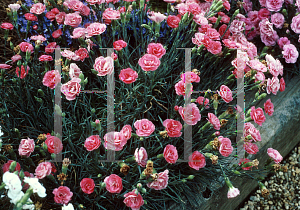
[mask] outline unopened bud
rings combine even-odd
[[[13,161],[10,166],[9,168],[9,172],[11,172],[11,173],[15,170],[17,163],[16,161]]]

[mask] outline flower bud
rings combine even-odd
[[[266,93],[262,93],[259,97],[258,95],[258,100],[264,99],[267,95]]]
[[[190,180],[194,179],[195,176],[194,175],[190,175],[186,178]]]
[[[285,9],[283,9],[282,12],[283,15],[287,17],[287,10]]]
[[[138,189],[141,189],[142,188],[142,184],[140,183],[138,183],[137,186]]]
[[[188,181],[185,179],[180,180],[184,183],[186,183]]]
[[[23,171],[22,169],[19,174],[20,180],[22,180],[25,176],[24,172]]]
[[[94,108],[90,111],[94,114],[96,110]],[[96,124],[96,123],[95,122],[95,124]]]
[[[12,173],[15,169],[17,162],[15,161],[13,161],[10,166],[9,168],[9,172],[11,172]]]
[[[159,154],[158,153],[157,158],[161,159],[159,158],[164,158],[164,155],[163,154]]]
[[[135,194],[138,195],[139,193],[139,191],[137,190],[135,190]]]
[[[141,193],[145,194],[146,193],[146,189],[144,188],[142,188],[141,191]]]
[[[42,97],[44,97],[44,93],[43,90],[39,89],[38,90],[38,94]]]
[[[51,156],[52,159],[55,159],[56,158],[56,154],[52,153]]]

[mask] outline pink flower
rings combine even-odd
[[[188,72],[181,74],[180,79],[181,77],[181,79],[185,84],[185,82],[189,83],[194,82],[198,82],[196,83],[200,82],[200,78],[196,73],[192,72]]]
[[[243,25],[244,23],[243,21],[235,20],[233,20],[229,28],[229,30],[232,34],[236,34],[241,33],[244,29]]]
[[[88,151],[92,151],[99,148],[99,147],[101,143],[99,135],[92,135],[88,137],[85,141],[84,146]]]
[[[58,15],[57,13],[55,17],[58,24],[63,24],[65,19],[66,13],[64,12],[59,12]]]
[[[74,27],[74,28],[79,26],[82,20],[82,18],[79,14],[75,12],[76,13],[72,13],[66,14],[64,22],[65,25],[69,25],[73,27]]]
[[[90,13],[90,8],[88,6],[84,5],[83,6],[81,10],[80,9],[80,14],[84,16],[88,16]]]
[[[207,110],[209,107],[209,99],[202,97],[204,96],[199,96],[196,100],[196,102],[200,104],[200,105],[205,107]]]
[[[232,153],[233,149],[232,145],[231,144],[231,140],[228,138],[224,138],[223,136],[219,136],[218,139],[221,143],[220,148],[219,146],[219,151],[222,156],[227,157]]]
[[[104,135],[104,144],[105,148],[111,150],[115,151],[119,151],[123,149],[124,146],[127,142],[126,138],[124,137],[123,133],[119,132],[109,132]]]
[[[230,88],[225,85],[223,85],[220,87],[220,91],[218,91],[218,93],[226,103],[228,103],[232,101],[233,100],[232,96],[232,92],[231,92]]]
[[[184,3],[179,3],[181,4],[177,4],[175,7],[175,9],[178,9],[178,13],[183,16],[184,14],[188,12],[188,5]]]
[[[199,120],[200,122],[201,118],[200,111],[195,103],[191,103],[186,106],[187,107],[182,107],[180,106],[178,111],[184,121],[189,125],[196,125]]]
[[[36,3],[38,4],[33,4],[30,10],[30,12],[35,14],[39,15],[43,13],[45,11],[46,7],[45,5],[41,3]]]
[[[208,119],[211,124],[213,125],[214,129],[219,130],[220,130],[220,126],[221,127],[219,119],[212,113],[208,113],[208,118],[210,119]]]
[[[209,46],[207,46],[207,49],[210,53],[215,54],[219,54],[222,50],[222,46],[220,41],[211,41]]]
[[[140,149],[136,148],[134,155],[135,159],[139,166],[144,167],[146,167],[147,162],[148,158],[147,151],[146,152],[145,148],[141,147]]]
[[[81,79],[77,78],[73,78],[73,79],[66,83],[61,86],[61,92],[65,95],[67,100],[73,100],[76,98],[76,94],[78,96],[80,92],[81,88],[80,81],[81,83]]]
[[[215,40],[219,40],[220,39],[220,35],[218,31],[216,29],[212,28],[208,28],[206,33],[205,33],[210,39]]]
[[[30,13],[26,13],[24,16],[26,20],[31,21],[38,21],[37,17],[34,15]]]
[[[57,30],[52,33],[52,37],[54,38],[58,38],[62,35],[62,31],[63,30],[59,29]]]
[[[99,23],[93,23],[89,25],[86,29],[86,30],[88,34],[87,38],[88,36],[88,38],[96,35],[99,35],[105,32],[106,28],[107,28],[105,24]]]
[[[155,55],[150,54],[146,54],[140,58],[138,62],[138,63],[144,71],[154,71],[159,67],[160,63],[159,57],[158,59]]]
[[[265,75],[261,72],[257,72],[255,75],[255,82],[260,81],[262,81],[262,84],[265,80]]]
[[[68,7],[68,8],[73,10],[75,11],[79,11],[83,8],[84,4],[81,2],[77,0],[71,0],[70,2],[69,0]]]
[[[167,162],[173,164],[171,163],[176,163],[176,162],[178,158],[178,153],[176,147],[172,145],[168,144],[164,149],[163,155],[165,159]]]
[[[200,170],[198,169],[205,167],[206,163],[204,155],[202,154],[198,151],[194,151],[189,157],[189,161],[188,163],[190,167],[196,170]]]
[[[11,57],[12,63],[16,62],[17,61],[22,59],[21,55],[15,54],[17,55],[15,55]]]
[[[292,44],[288,44],[283,46],[283,51],[282,53],[286,63],[296,63],[297,59],[299,55],[297,48]]]
[[[26,75],[27,75],[29,70],[30,70],[29,66],[27,66],[27,70],[25,73],[25,69],[23,65],[21,67],[21,73],[19,67],[16,68],[16,72],[17,76],[21,78],[22,79],[24,79]],[[20,75],[19,73],[20,71]]]
[[[140,193],[138,191],[138,194],[134,193],[138,190],[134,189],[133,191],[129,192],[124,195],[125,198],[123,202],[125,203],[127,207],[129,207],[133,210],[139,210],[140,208],[144,203],[144,201]]]
[[[259,20],[268,19],[269,19],[269,18],[271,14],[269,10],[265,8],[263,8],[258,11],[258,16]]]
[[[119,176],[115,174],[111,174],[111,175],[107,177],[104,180],[105,185],[106,183],[106,189],[111,193],[119,193],[121,192],[123,188],[121,176],[120,178]]]
[[[43,62],[46,61],[52,61],[53,60],[52,56],[48,55],[42,55],[39,57],[39,61]]]
[[[264,109],[266,113],[270,116],[272,116],[274,111],[274,106],[272,102],[271,103],[271,99],[268,99],[264,104]]]
[[[275,27],[281,29],[284,23],[284,15],[283,15],[280,13],[276,13],[272,15],[271,16],[271,21],[274,25]]]
[[[73,194],[68,187],[64,186],[60,186],[59,188],[55,188],[52,193],[54,194],[54,200],[57,204],[58,203],[62,204],[67,205],[71,199],[73,195]]]
[[[285,89],[285,82],[283,78],[283,76],[280,80],[280,90],[282,93]]]
[[[147,119],[140,119],[142,120],[137,120],[134,124],[135,129],[136,127],[136,134],[139,136],[149,136],[154,132],[155,128],[155,127],[153,123]]]
[[[188,6],[188,11],[194,15],[200,14],[202,10],[201,9],[201,8],[198,3],[189,3]]]
[[[30,43],[26,42],[22,42],[18,45],[20,46],[20,50],[23,52],[30,51],[32,54],[34,50],[34,49],[32,45]]]
[[[9,171],[10,166],[13,161],[14,163],[14,160],[9,160],[7,163],[3,164],[2,168],[3,172],[4,173],[8,171]],[[13,172],[16,171],[20,171],[21,169],[21,167],[19,163],[17,162],[16,161],[16,166]]]
[[[165,128],[167,132],[168,136],[173,137],[180,137],[182,134],[181,130],[182,128],[182,124],[178,121],[171,119],[166,119],[163,123],[163,125]]]
[[[58,137],[54,136],[48,135],[46,140],[45,143],[46,144],[48,148],[48,152],[52,154],[52,153],[57,154],[58,154],[62,151],[63,147],[61,140]]]
[[[276,150],[272,148],[268,148],[267,152],[269,156],[273,159],[276,164],[279,164],[282,160],[283,158],[280,153]]]
[[[243,75],[244,71],[244,70],[246,66],[246,62],[241,58],[236,58],[230,63],[240,72],[242,72]]]
[[[35,170],[35,177],[39,179],[42,179],[51,174],[52,168],[52,166],[50,162],[41,162],[37,167]]]
[[[253,143],[249,142],[245,142],[243,146],[244,146],[245,151],[249,154],[256,154],[259,150],[257,145]]]
[[[263,112],[262,108],[257,108],[256,110],[254,106],[252,106],[251,109],[250,115],[252,120],[256,121],[254,122],[256,123],[261,126],[262,126],[262,123],[264,123],[266,119]]]
[[[266,0],[266,7],[269,11],[273,11],[278,12],[281,8],[284,2],[284,0]]]
[[[280,74],[281,75],[283,75],[283,67],[279,60],[277,59],[275,60],[271,55],[267,54],[266,56],[266,60],[267,62],[268,68],[271,74],[275,77],[276,77]]]
[[[120,132],[121,133],[122,133],[126,140],[126,141],[130,139],[131,137],[131,135],[132,129],[130,125],[124,125]]]
[[[167,19],[167,23],[169,27],[170,26],[172,28],[177,28],[179,25],[179,23],[181,19],[178,17],[173,15],[169,15]]]
[[[229,188],[229,190],[227,194],[228,199],[229,198],[233,198],[239,195],[240,193],[239,189],[234,187],[230,187],[232,188]]]
[[[150,43],[147,48],[147,53],[150,54],[154,55],[155,56],[160,59],[164,54],[165,56],[166,51],[163,46],[162,44],[158,43]]]
[[[258,60],[254,59],[256,60],[250,60],[248,63],[249,66],[253,69],[260,72],[267,72],[267,67]]]
[[[164,2],[171,3],[175,3],[177,1],[175,0],[164,0]]]
[[[113,8],[107,8],[103,13],[103,19],[116,20],[121,18],[120,15],[120,11],[116,10],[113,10]]]
[[[85,59],[86,58],[90,57],[89,56],[88,52],[86,48],[79,48],[79,49],[75,51],[75,55],[79,57],[79,59],[83,62]]]
[[[166,188],[168,184],[168,174],[169,172],[167,168],[164,172],[158,173],[158,178],[155,180],[151,182],[148,182],[147,185],[150,189],[151,188],[157,190],[161,190]]]
[[[241,158],[238,165],[240,166],[249,162],[251,162],[249,159],[245,158]],[[248,166],[250,167],[242,167],[243,170],[250,170],[251,167],[252,169],[252,166]]]
[[[54,21],[55,19],[56,14],[54,12],[48,11],[50,12],[47,12],[45,16],[47,16],[45,17],[51,21]]]
[[[115,50],[119,51],[126,47],[127,45],[127,43],[126,42],[122,40],[117,40],[119,41],[115,41],[113,44]]]
[[[278,36],[276,31],[273,31],[273,34],[269,35],[262,33],[261,36],[261,41],[267,46],[273,46],[275,45],[277,40],[278,40],[279,36]]]
[[[61,77],[58,70],[53,70],[46,72],[46,73],[43,78],[43,85],[49,87],[50,89],[54,89],[57,84],[61,81]]]
[[[244,137],[248,137],[246,136],[251,135],[252,138],[255,142],[260,141],[261,141],[261,136],[259,130],[255,128],[253,124],[249,122],[248,122],[244,124]]]
[[[89,178],[85,178],[81,180],[80,185],[81,188],[84,193],[89,194],[93,193],[94,191],[95,184],[93,179]]]
[[[195,23],[196,22],[198,25],[202,26],[203,25],[207,25],[208,23],[208,19],[205,17],[204,16],[201,12],[200,14],[194,15],[193,19]]]
[[[1,26],[2,29],[11,30],[13,30],[14,26],[10,23],[2,23]]]
[[[80,60],[79,56],[78,56],[73,52],[69,50],[64,50],[61,54],[62,56],[67,58],[69,60],[73,60],[77,61]]]
[[[209,47],[207,46],[211,45],[212,40],[206,35],[202,33],[195,33],[195,38],[192,38],[192,42],[197,45],[200,46],[203,44],[205,47]]]
[[[267,93],[270,94],[271,92],[275,95],[276,95],[280,87],[279,79],[276,77],[271,78],[273,79],[268,78],[267,83]]]
[[[186,83],[182,80],[181,80],[175,84],[175,90],[177,95],[181,95],[185,96],[186,88]],[[188,94],[189,95],[191,94],[193,90],[193,86],[191,84],[191,88]]]
[[[297,14],[299,15],[293,17],[292,19],[291,28],[295,33],[300,34],[300,14]]]
[[[7,64],[0,64],[0,69],[9,69],[13,66]]]
[[[283,46],[289,44],[290,44],[290,40],[286,37],[280,37],[277,42],[280,48],[283,49]]]
[[[45,51],[48,55],[49,54],[53,53],[56,47],[57,47],[57,43],[55,42],[51,42],[45,47]]]
[[[18,11],[19,10],[21,6],[18,4],[9,4],[8,7],[13,11]]]
[[[105,57],[101,56],[95,59],[94,69],[99,73],[96,75],[100,76],[104,76],[108,74],[112,74],[114,70],[114,61],[112,57],[108,57],[104,58]]]
[[[119,75],[119,79],[123,81],[123,82],[127,84],[131,84],[131,83],[135,82],[138,77],[138,76],[137,72],[133,70],[130,68],[125,68],[127,69],[122,69]]]
[[[35,145],[34,140],[32,139],[26,138],[28,139],[21,139],[21,143],[20,143],[18,151],[20,156],[24,156],[29,157],[32,152],[34,151]]]
[[[152,16],[148,16],[149,19],[157,23],[161,23],[163,20],[167,19],[167,15],[166,17],[165,15],[160,13],[161,12],[153,12],[149,14]]]

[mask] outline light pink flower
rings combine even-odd
[[[147,152],[144,147],[140,147],[142,148],[136,148],[134,155],[135,159],[139,166],[144,167],[146,167],[147,162],[148,158]]]
[[[214,129],[219,130],[220,130],[220,126],[221,127],[219,119],[212,113],[208,113],[208,118],[210,119],[206,119],[213,125]]]
[[[164,172],[158,173],[158,178],[155,180],[151,182],[148,182],[147,185],[150,189],[151,188],[157,190],[161,190],[166,188],[168,184],[169,175],[168,177],[169,170],[167,168]]]
[[[289,44],[290,44],[290,40],[286,37],[280,37],[277,42],[280,48],[283,49],[283,46]]]
[[[222,50],[222,46],[220,41],[211,41],[209,45],[207,46],[207,50],[211,53],[217,55],[215,54],[219,54]]]
[[[207,25],[208,24],[208,20],[202,13],[200,14],[194,15],[193,19],[198,25],[202,26],[203,25]]]
[[[251,135],[252,138],[255,142],[260,141],[261,141],[261,136],[259,130],[255,128],[253,124],[249,122],[248,122],[244,124],[244,137],[248,137],[246,136]]]
[[[185,96],[186,87],[186,83],[182,80],[181,80],[175,84],[175,90],[177,95],[181,95]],[[193,90],[193,86],[191,84],[191,88],[188,95],[192,95],[191,94]]]
[[[18,45],[20,46],[20,50],[23,52],[30,51],[32,54],[34,52],[34,48],[33,47],[30,43],[26,42],[22,42]]]
[[[7,64],[0,64],[0,69],[9,69],[13,66]]]
[[[160,13],[161,12],[153,12],[149,14],[152,16],[148,16],[149,19],[157,23],[161,23],[163,20],[167,19],[167,15],[166,17],[165,15]]]
[[[88,52],[86,48],[79,48],[79,49],[75,51],[75,55],[79,57],[79,59],[83,62],[85,59],[86,58],[90,57],[89,56]],[[77,61],[77,58],[76,59]]]
[[[74,13],[72,13],[66,14],[64,22],[65,25],[69,25],[75,28],[76,27],[78,27],[82,21],[82,17],[76,12]]]
[[[126,138],[124,137],[123,133],[119,132],[109,132],[104,135],[104,144],[105,148],[111,150],[118,151],[122,150],[124,146],[127,142]]]
[[[209,107],[209,99],[207,98],[202,97],[204,96],[199,96],[196,100],[196,102],[200,104],[200,105],[205,107],[205,109],[208,109]]]
[[[244,29],[243,25],[244,23],[243,21],[235,20],[233,20],[229,28],[229,30],[232,34],[236,34],[241,33]]]
[[[297,59],[298,59],[299,53],[296,47],[292,44],[288,44],[283,46],[283,49],[282,53],[286,63],[296,63]]]
[[[131,138],[132,130],[131,126],[127,124],[128,125],[124,125],[120,132],[121,133],[122,133],[126,140],[126,141],[130,139]]]
[[[71,0],[68,4],[68,8],[71,9],[75,11],[79,11],[83,8],[84,4],[81,2],[77,0]]]
[[[189,125],[196,125],[198,121],[202,120],[201,119],[201,115],[199,110],[196,104],[195,103],[191,103],[186,106],[187,107],[182,107],[180,106],[178,111],[184,121]]]
[[[2,23],[1,26],[2,29],[13,30],[14,26],[10,23]]]
[[[105,57],[101,56],[95,59],[94,69],[99,73],[96,75],[100,76],[104,76],[108,74],[112,74],[114,70],[114,61],[112,57]]]
[[[238,71],[242,72],[243,74],[244,72],[244,70],[246,66],[246,62],[241,58],[235,58],[231,63],[237,70]]]
[[[52,193],[54,194],[54,200],[57,204],[58,203],[62,204],[67,205],[71,199],[73,195],[73,194],[68,187],[64,186],[60,186],[59,188],[55,188]]]
[[[159,67],[160,63],[159,57],[158,59],[155,55],[150,54],[146,54],[140,58],[138,62],[138,63],[144,71],[154,71]]]
[[[69,75],[71,79],[75,78],[79,78],[80,73],[82,73],[82,72],[78,66],[76,65],[78,64],[72,63],[70,64]]]
[[[266,7],[269,11],[273,11],[278,12],[281,8],[284,2],[284,0],[266,0]]]
[[[280,13],[276,13],[272,15],[271,16],[271,21],[274,25],[275,27],[281,29],[284,23],[284,15]]]
[[[295,33],[300,34],[300,14],[297,14],[299,15],[293,17],[292,19],[291,28]]]
[[[44,36],[40,35],[36,36],[31,36],[30,39],[34,41],[35,41],[39,40],[43,42],[47,40]]]
[[[227,194],[228,199],[229,198],[233,198],[239,195],[240,193],[239,189],[234,187],[230,187],[232,188],[229,188],[229,190]]]
[[[47,176],[50,175],[52,170],[52,166],[50,162],[41,162],[37,167],[35,170],[35,174],[34,174],[36,178],[41,179],[42,179]]]
[[[140,119],[142,120],[137,120],[134,124],[135,129],[136,127],[136,134],[139,136],[149,136],[155,131],[155,127],[153,123],[147,119]]]
[[[245,150],[248,154],[256,154],[259,150],[257,145],[253,143],[249,142],[245,142],[243,146]]]
[[[178,121],[171,119],[167,119],[163,121],[163,125],[165,128],[169,137],[180,137],[182,134],[181,130],[182,128],[182,124]]]
[[[273,34],[269,35],[262,33],[261,36],[261,41],[267,46],[273,46],[277,43],[276,42],[279,38],[279,36],[278,36],[276,31],[273,31]]]
[[[204,155],[199,152],[200,151],[194,151],[189,157],[189,161],[188,163],[190,167],[196,170],[200,170],[198,169],[205,167],[206,163],[206,161]]]
[[[99,135],[92,135],[88,137],[85,141],[84,146],[88,151],[92,151],[99,148],[99,147],[101,143]]]
[[[55,18],[58,24],[63,24],[65,19],[66,13],[64,12],[58,12],[60,13],[56,14]]]
[[[124,195],[125,198],[123,202],[125,203],[127,207],[129,207],[133,210],[139,210],[140,208],[144,203],[144,201],[140,193],[138,191],[137,195],[135,192],[138,190],[134,189],[133,191],[129,192]]]
[[[249,67],[250,67],[255,70],[259,72],[267,72],[267,67],[258,60],[254,59],[256,60],[250,60],[248,63]]]
[[[264,123],[266,119],[263,112],[262,108],[257,108],[256,110],[254,106],[252,106],[251,109],[250,115],[252,120],[256,121],[254,122],[256,123],[261,126],[262,126],[262,123]]]
[[[279,79],[276,77],[271,78],[273,79],[268,78],[267,83],[267,93],[270,94],[271,92],[275,95],[276,95],[280,87]]]
[[[220,87],[220,91],[218,91],[218,93],[226,103],[228,103],[232,101],[233,100],[232,96],[232,92],[231,92],[230,88],[225,85],[223,85]]]
[[[66,83],[61,86],[61,92],[65,95],[67,100],[73,100],[76,98],[76,94],[78,96],[80,92],[81,88],[80,81],[81,83],[81,79],[77,78],[73,78],[73,79]]]
[[[224,138],[223,136],[219,136],[218,139],[221,143],[220,148],[219,146],[219,151],[222,156],[227,157],[232,153],[233,149],[232,145],[231,144],[231,140],[228,138]]]
[[[200,82],[200,78],[196,73],[192,72],[188,72],[181,74],[180,79],[181,77],[181,79],[185,84],[185,82],[189,83],[194,82],[198,82],[196,83]]]
[[[13,11],[18,11],[20,9],[21,5],[19,4],[9,4],[8,7]]]
[[[260,72],[257,72],[255,75],[255,82],[260,81],[261,81],[262,84],[265,80],[265,76],[264,73]]]
[[[188,12],[188,5],[184,3],[179,3],[181,4],[177,4],[175,7],[175,9],[178,9],[178,13],[183,16],[184,14]]]
[[[115,174],[112,174],[104,179],[104,183],[106,184],[106,189],[111,193],[120,193],[122,191],[123,187],[122,182],[122,178]]]
[[[45,11],[46,7],[45,5],[41,3],[36,3],[38,4],[33,4],[30,10],[30,12],[35,14],[39,15],[43,13]]]
[[[178,158],[178,153],[176,147],[172,145],[168,144],[164,149],[163,155],[165,159],[167,162],[173,164],[171,163],[176,163],[176,162]]]
[[[122,18],[120,16],[120,11],[116,10],[113,10],[113,8],[107,8],[103,13],[103,19],[114,20]]]
[[[29,157],[32,152],[34,151],[35,145],[34,140],[32,139],[26,138],[28,139],[21,139],[21,140],[18,151],[20,156],[24,156]]]
[[[84,28],[79,27],[74,29],[72,34],[74,35],[72,36],[73,35],[69,36],[74,39],[83,38],[85,38],[86,34],[86,29]]]
[[[88,38],[96,35],[99,35],[105,32],[106,28],[107,28],[105,24],[99,23],[93,23],[89,25],[86,29],[86,30],[88,34],[87,36]]]
[[[12,63],[16,62],[17,61],[22,59],[21,55],[15,54],[17,55],[15,55],[11,57]]]
[[[53,70],[46,72],[46,73],[43,78],[43,85],[44,85],[50,88],[50,89],[54,89],[57,84],[61,81],[61,77],[58,70]]]
[[[281,63],[278,59],[275,60],[271,55],[267,54],[266,56],[266,60],[267,62],[268,68],[271,74],[275,77],[276,77],[280,74],[281,75],[283,75],[283,67]]]
[[[271,99],[268,99],[264,104],[264,109],[266,113],[270,116],[272,116],[274,111],[274,106],[272,102],[271,103]]]
[[[162,44],[158,43],[150,43],[147,48],[147,53],[150,54],[154,55],[158,58],[160,59],[164,54],[165,56],[166,51],[163,46]]]
[[[272,148],[268,148],[267,152],[269,156],[273,159],[276,164],[279,164],[282,160],[283,158],[280,153],[276,150]]]

